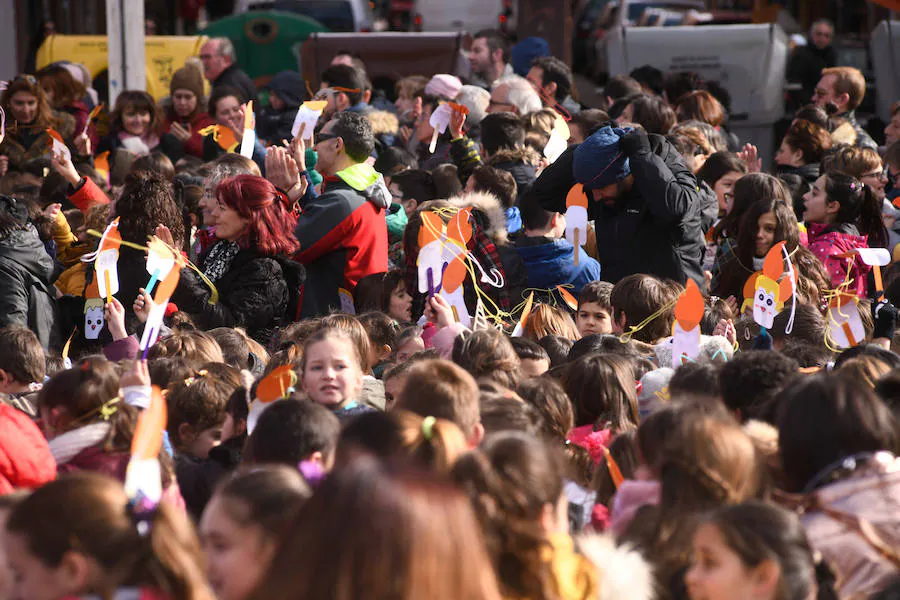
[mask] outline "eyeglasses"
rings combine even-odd
[[[339,138],[340,136],[332,134],[325,133],[321,133],[316,136],[316,142],[319,143],[330,140]]]
[[[887,169],[882,169],[884,170],[875,171],[867,173],[860,175],[860,179],[867,178],[873,178],[880,179],[882,178],[889,179],[889,173]]]

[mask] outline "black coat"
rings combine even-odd
[[[635,185],[611,206],[597,202],[589,196],[588,217],[594,221],[602,280],[614,283],[630,274],[645,273],[684,284],[689,276],[703,288],[704,280],[701,265],[704,242],[701,226],[701,214],[704,203],[695,177],[685,165],[678,151],[663,136],[649,134],[649,148],[641,148],[628,157]],[[568,149],[543,172],[526,194],[547,210],[565,213],[567,193],[576,182],[573,173],[575,146]]]
[[[257,94],[257,89],[251,78],[235,64],[232,64],[222,72],[216,80],[212,82],[212,88],[215,89],[223,86],[227,86],[235,89],[242,94],[241,102],[245,103],[252,100],[256,106]]]
[[[219,295],[218,303],[209,305],[210,290],[192,270],[182,269],[180,283],[171,299],[180,309],[191,314],[199,328],[206,330],[218,327],[244,327],[250,337],[268,346],[277,328],[295,319],[289,308],[295,310],[300,286],[305,282],[305,271],[302,265],[282,257],[266,257],[251,249],[240,250],[232,261],[230,267],[215,284]]]
[[[52,282],[54,267],[54,261],[47,253],[35,230],[30,225],[28,229],[16,230],[0,241],[0,327],[10,325],[20,325],[30,328],[36,335],[45,349],[52,345],[58,346],[59,338],[56,328],[56,305]]]

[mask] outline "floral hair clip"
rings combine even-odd
[[[184,380],[184,386],[190,387],[194,383],[200,378],[206,377],[208,375],[208,371],[206,369],[202,369],[197,372],[196,376],[190,376]]]

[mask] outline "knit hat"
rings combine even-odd
[[[458,95],[462,87],[462,83],[459,78],[449,74],[437,74],[432,77],[425,88],[425,94],[434,96],[448,100],[455,100]]]
[[[640,391],[638,397],[640,419],[643,421],[646,417],[664,407],[669,401],[668,385],[675,372],[672,368],[663,367],[644,374],[640,381]]]
[[[510,56],[513,69],[516,74],[526,78],[535,58],[551,56],[549,45],[545,39],[538,37],[528,37],[517,44],[510,50]]]
[[[701,335],[699,348],[700,352],[697,359],[699,361],[703,360],[714,361],[729,361],[733,358],[734,352],[734,348],[724,336],[713,336]],[[672,365],[672,338],[670,337],[656,345],[654,349],[658,364],[663,365]]]
[[[622,180],[630,174],[630,164],[628,159],[620,149],[620,139],[631,130],[604,126],[584,141],[574,152],[573,169],[573,174],[577,182],[582,183],[586,189],[599,189],[618,182]]]
[[[195,94],[198,100],[204,98],[204,78],[202,73],[195,67],[191,65],[187,65],[175,71],[171,78],[170,89],[170,94],[174,94],[175,90],[180,89],[188,90]]]

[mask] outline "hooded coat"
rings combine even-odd
[[[294,259],[306,266],[307,278],[301,295],[300,318],[327,314],[330,310],[341,310],[341,288],[352,294],[359,280],[366,275],[386,271],[388,267],[388,242],[386,211],[391,202],[391,196],[381,175],[365,163],[359,163],[325,179],[323,194],[303,204],[295,231],[301,249]]]
[[[270,144],[279,144],[284,140],[290,141],[292,137],[292,127],[297,111],[307,95],[304,80],[299,73],[292,71],[283,71],[276,74],[269,83],[267,87],[271,95],[276,95],[285,105],[282,110],[276,110],[270,105],[261,109],[257,116],[257,133],[259,138],[265,140]]]
[[[705,245],[701,227],[703,201],[696,178],[686,166],[677,150],[663,136],[634,132],[623,138],[623,142],[634,136],[634,148],[627,153],[634,185],[611,204],[588,200],[588,218],[594,221],[597,243],[598,260],[602,268],[601,280],[614,283],[630,274],[645,273],[684,284],[688,278],[694,279],[702,289],[705,283],[700,263]],[[548,211],[566,213],[566,195],[576,182],[573,171],[576,146],[569,148],[552,164],[545,169],[526,194]]]
[[[52,283],[54,276],[54,261],[48,254],[36,232],[29,224],[27,228],[14,230],[0,240],[0,281],[4,282],[0,288],[0,327],[10,325],[21,325],[29,328],[34,332],[45,349],[58,342],[56,327],[56,308]]]

